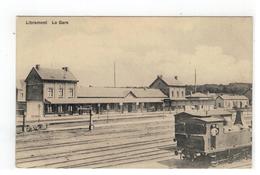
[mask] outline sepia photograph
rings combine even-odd
[[[77,168],[94,169],[98,168],[123,169],[251,169],[254,155],[252,150],[253,102],[253,17],[245,16],[200,16],[194,17],[164,16],[38,16],[16,16],[16,75],[15,142],[15,163],[17,168]]]

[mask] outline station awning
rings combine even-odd
[[[45,99],[45,103],[50,104],[101,104],[118,103],[162,103],[163,101],[163,99],[161,98],[135,98],[131,99],[117,98],[62,98],[60,99]]]

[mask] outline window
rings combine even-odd
[[[53,88],[48,88],[48,96],[49,98],[53,97]]]
[[[179,98],[179,91],[177,91],[177,98]]]
[[[58,95],[59,97],[63,97],[63,88],[59,88],[59,89],[58,93],[59,91]]]
[[[58,108],[58,113],[62,113],[63,109],[62,110],[62,105],[59,105]]]
[[[174,97],[174,91],[172,91],[172,97]]]
[[[68,107],[68,111],[72,111],[72,106],[70,104]]]
[[[49,105],[47,107],[47,112],[50,113],[52,112],[52,107],[53,106]]]
[[[69,97],[73,97],[74,95],[74,93],[73,88],[70,88],[69,91]]]
[[[184,91],[182,91],[182,97],[184,97]]]

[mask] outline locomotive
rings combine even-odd
[[[250,158],[251,154],[252,136],[252,126],[250,122],[246,122],[243,118],[245,111],[241,110],[230,111],[218,110],[212,110],[210,111],[200,111],[182,112],[175,115],[175,137],[174,139],[177,143],[177,148],[175,152],[176,155],[180,155],[180,159],[188,159],[192,161],[201,158],[208,160],[211,165],[215,165],[221,162],[228,161],[232,161],[239,158]]]

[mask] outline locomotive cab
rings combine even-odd
[[[232,113],[225,111],[213,110],[211,111],[199,111],[183,112],[175,115],[175,139],[177,142],[177,150],[174,154],[180,154],[181,158],[187,158],[193,160],[199,156],[214,156],[218,153],[222,153],[226,154],[227,151],[236,148],[247,147],[251,145],[251,130],[242,126],[241,123],[238,124],[230,122],[232,118]]]

